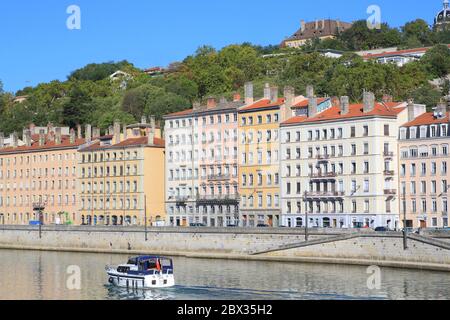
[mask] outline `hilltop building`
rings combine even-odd
[[[309,22],[305,23],[302,19],[300,29],[294,34],[290,37],[286,39],[282,42],[281,47],[298,48],[305,45],[309,41],[316,39],[324,40],[327,39],[334,39],[338,35],[351,27],[353,23],[342,22],[338,20],[324,19],[320,20],[317,20],[313,22]]]
[[[443,30],[447,29],[450,24],[450,15],[449,0],[444,0],[443,3],[443,9],[437,13],[437,14],[434,20],[434,28],[437,30]]]

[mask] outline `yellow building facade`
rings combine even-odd
[[[120,125],[116,121],[112,134],[98,138],[85,148],[80,150],[78,169],[78,192],[80,199],[80,212],[82,224],[91,225],[144,225],[146,221],[148,225],[162,225],[165,219],[164,192],[164,142],[161,138],[160,130],[155,128],[154,120],[150,126],[143,119],[142,123],[125,127],[122,132]]]
[[[280,123],[293,116],[292,108],[297,100],[303,100],[302,96],[296,99],[292,88],[285,88],[285,98],[278,98],[278,88],[267,85],[264,90],[264,98],[253,103],[253,88],[251,84],[246,84],[246,105],[239,109],[238,122],[239,145],[238,149],[239,157],[239,181],[240,207],[240,217],[241,225],[251,227],[260,225],[279,226],[281,213],[280,202],[280,165],[279,135]]]

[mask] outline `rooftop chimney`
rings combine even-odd
[[[294,103],[295,97],[295,91],[293,87],[287,86],[284,88],[284,92],[285,102],[281,107],[281,113],[282,121],[285,121],[289,119],[293,116],[292,111],[292,107]]]
[[[31,131],[29,128],[28,130],[25,130],[24,135],[25,133],[24,141],[25,139],[25,144],[27,147],[31,147]]]
[[[5,147],[4,138],[4,133],[2,132],[0,132],[0,148],[4,148]]]
[[[125,123],[123,126],[123,139],[126,140],[127,140],[127,126]]]
[[[254,90],[253,83],[251,82],[247,82],[245,85],[245,103],[246,105],[253,104],[254,100]]]
[[[308,103],[308,117],[314,117],[317,113],[317,97],[310,97]]]
[[[94,127],[93,130],[93,138],[96,139],[94,138],[99,138],[101,136],[101,132],[100,128],[96,127]]]
[[[213,97],[209,97],[207,100],[207,108],[215,108],[217,106],[216,99]]]
[[[44,129],[40,129],[39,132],[39,146],[44,146],[45,144],[45,131]]]
[[[153,145],[154,143],[155,134],[156,130],[156,124],[155,117],[153,116],[151,116],[150,119],[151,124],[151,128],[148,135],[148,143],[149,145]]]
[[[221,105],[226,105],[228,101],[227,100],[225,97],[221,97],[219,103]]]
[[[349,97],[347,96],[341,96],[340,99],[341,116],[342,115],[347,115],[349,112]]]
[[[114,144],[117,144],[121,142],[121,125],[119,120],[115,120],[114,123]]]
[[[76,134],[75,129],[71,128],[73,129],[70,129],[70,144],[74,144],[76,140]]]
[[[271,99],[271,88],[269,83],[266,83],[264,89],[264,99],[272,100]]]
[[[202,109],[201,108],[201,103],[197,101],[193,103],[193,109],[194,111]]]
[[[114,127],[113,126],[109,126],[108,129],[108,135],[113,135],[114,133]]]
[[[314,97],[314,87],[312,85],[308,85],[306,88],[306,97],[309,99],[313,97]]]
[[[59,127],[57,128],[55,128],[55,143],[56,145],[60,145],[62,143],[62,139],[61,128]]]
[[[141,118],[141,124],[147,124],[147,119],[145,115],[144,114]]]
[[[384,94],[382,98],[382,101],[385,103],[393,102],[393,98],[392,96],[388,94]]]
[[[270,88],[270,98],[271,102],[277,102],[278,100],[278,87],[274,86]]]
[[[363,94],[363,111],[364,113],[368,113],[374,110],[375,104],[375,97],[373,93],[365,91]]]
[[[89,124],[87,124],[85,128],[85,136],[86,142],[91,142],[92,138],[92,126]]]
[[[305,20],[301,20],[300,24],[301,26],[301,31],[302,33],[305,32],[306,28],[306,25]]]
[[[17,132],[13,132],[11,135],[12,145],[12,147],[17,148],[18,146],[18,136]]]
[[[80,124],[77,124],[77,137],[78,139],[82,139],[82,129]]]
[[[240,93],[235,93],[233,96],[233,102],[237,102],[241,101],[241,97]]]

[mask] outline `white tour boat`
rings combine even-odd
[[[140,256],[129,259],[128,263],[114,267],[107,266],[106,269],[108,276],[108,282],[112,285],[119,287],[134,289],[141,289],[164,288],[173,287],[175,284],[173,264],[172,259],[156,256]]]

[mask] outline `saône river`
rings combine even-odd
[[[381,284],[378,289],[369,290],[367,268],[358,266],[239,261],[191,259],[178,257],[174,258],[176,286],[168,289],[135,291],[110,287],[105,271],[105,266],[126,263],[130,256],[124,255],[79,253],[0,250],[0,268],[2,272],[0,279],[0,299],[63,300],[145,299],[152,300],[212,300],[219,299],[223,300],[310,299],[438,299],[447,300],[450,296],[450,274],[445,272],[419,271],[388,268],[381,268]],[[73,274],[79,274],[79,288],[73,288]]]

